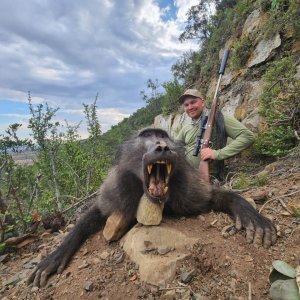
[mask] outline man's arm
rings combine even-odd
[[[213,150],[216,160],[223,160],[231,157],[236,155],[242,151],[250,146],[254,142],[255,138],[254,134],[245,126],[235,118],[224,113],[225,130],[227,134],[233,140],[228,145],[221,149],[217,150]]]

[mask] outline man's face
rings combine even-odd
[[[187,97],[184,99],[183,106],[185,111],[188,115],[190,117],[193,119],[198,119],[201,114],[205,106],[205,102],[203,99],[192,97]]]

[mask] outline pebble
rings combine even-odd
[[[89,266],[90,264],[85,261],[79,266],[78,267],[79,271],[80,270],[85,268]]]
[[[157,250],[158,254],[163,255],[164,255],[170,252],[171,250],[171,248],[167,247],[163,248],[160,248]]]
[[[109,257],[110,253],[106,251],[104,251],[100,254],[100,258],[103,260],[105,260]]]
[[[182,273],[180,279],[181,277],[181,282],[185,283],[189,283],[191,281],[195,274],[195,269],[191,270],[190,272],[186,272]]]
[[[36,286],[33,286],[31,289],[31,292],[36,292],[40,289]]]
[[[94,287],[93,284],[94,283],[90,281],[86,281],[84,284],[84,289],[87,291],[92,291]]]
[[[286,228],[284,232],[286,233],[284,234],[289,234],[293,231],[292,230],[291,228],[287,228],[287,230]]]

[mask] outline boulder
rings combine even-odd
[[[169,227],[166,223],[159,226],[137,226],[133,228],[122,238],[121,243],[124,250],[129,256],[132,261],[136,263],[139,267],[140,276],[141,280],[150,284],[158,286],[164,286],[169,283],[174,279],[178,262],[182,260],[188,256],[187,246],[191,246],[197,242],[196,238],[189,237],[177,230]],[[165,249],[168,248],[172,249],[172,251],[164,252],[160,252],[159,249]],[[167,253],[162,255],[158,253]]]

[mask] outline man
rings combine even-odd
[[[179,99],[180,103],[183,104],[184,110],[191,119],[191,123],[184,126],[177,135],[176,140],[182,142],[185,146],[187,158],[194,167],[198,167],[199,165],[200,159],[213,161],[210,171],[213,177],[220,181],[224,181],[224,159],[226,159],[236,155],[251,145],[254,141],[254,134],[240,122],[233,117],[218,111],[216,115],[215,123],[212,134],[212,147],[202,149],[198,157],[193,156],[192,154],[195,147],[197,135],[199,132],[199,124],[203,118],[209,113],[205,106],[205,99],[197,89],[187,89]],[[227,137],[231,138],[232,142],[226,145]]]

